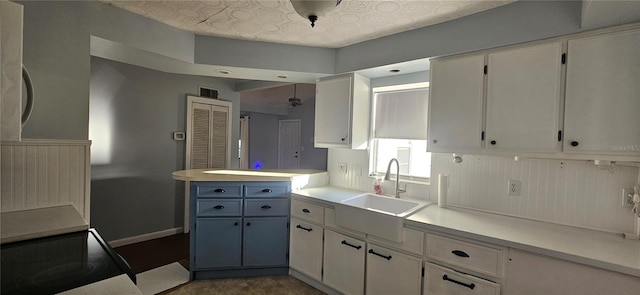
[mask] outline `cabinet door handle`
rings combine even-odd
[[[491,140],[493,141],[490,141],[491,146],[492,145],[496,145],[497,142],[495,140]]]
[[[250,226],[251,224],[252,223],[248,222],[247,221],[246,226]]]
[[[453,250],[451,253],[459,257],[469,258],[470,257],[466,252],[459,250]]]
[[[222,205],[217,205],[212,208],[216,209],[224,209],[224,206]]]
[[[260,207],[263,209],[269,209],[273,208],[269,205],[264,205]]]
[[[298,225],[295,227],[309,232],[313,231],[312,230],[312,228],[306,228],[300,225]]]
[[[234,226],[238,226],[238,222],[236,222],[235,221]]]
[[[577,141],[573,141],[569,144],[574,147],[575,147],[579,145],[579,142]]]
[[[449,278],[446,274],[444,275],[443,276],[443,280],[452,282],[453,283],[466,287],[472,290],[475,288],[475,284],[474,283],[468,284]]]
[[[391,261],[392,257],[391,255],[387,256],[381,254],[376,252],[372,249],[370,249],[369,248],[368,253],[384,258]]]
[[[302,212],[306,213],[310,213],[310,210],[305,208],[301,210],[303,211]]]
[[[216,189],[213,191],[216,193],[223,193],[226,191],[224,189],[220,188]]]
[[[265,193],[270,193],[273,191],[271,189],[265,188],[267,189],[263,189],[262,192]]]
[[[340,243],[343,245],[344,245],[354,248],[358,250],[362,248],[362,246],[358,245],[354,245],[349,243],[345,240],[344,240]]]

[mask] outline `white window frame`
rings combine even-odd
[[[384,172],[376,172],[377,162],[376,154],[378,147],[378,140],[374,139],[375,117],[375,94],[383,92],[399,91],[423,88],[429,88],[429,82],[424,82],[418,83],[405,84],[381,87],[373,87],[372,92],[371,125],[369,144],[369,176],[384,176]],[[429,184],[431,176],[427,177],[423,177],[401,174],[400,177],[401,181],[425,184]],[[391,174],[393,178],[397,177],[395,169],[392,168]],[[426,146],[424,151],[426,154]],[[426,145],[426,138],[425,140],[424,139]],[[428,153],[430,158],[430,153]]]

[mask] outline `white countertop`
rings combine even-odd
[[[73,295],[83,295],[106,294],[131,295],[144,295],[136,286],[126,274],[123,274],[118,276],[107,279],[73,289],[56,294]]]
[[[444,233],[527,251],[640,277],[640,241],[624,239],[621,234],[615,234],[512,217],[454,208],[440,208],[434,203],[409,216],[405,221],[405,226]],[[311,200],[316,200],[330,205],[360,194],[365,192],[337,187],[326,186],[300,190],[293,194]]]
[[[298,177],[302,176],[302,177],[315,174],[326,173],[325,171],[306,169],[287,169],[265,170],[222,169],[191,169],[189,170],[182,170],[173,172],[172,175],[173,179],[184,181],[291,181]]]
[[[4,212],[0,214],[1,236],[0,244],[42,237],[67,233],[85,230],[88,230],[89,225],[76,210],[72,205],[64,205],[51,207],[10,212]]]

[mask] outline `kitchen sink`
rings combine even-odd
[[[336,216],[336,225],[357,230],[389,240],[396,242],[403,242],[403,220],[410,215],[423,208],[429,204],[429,202],[423,201],[399,199],[390,197],[382,196],[370,193],[366,193],[342,201],[335,206]]]

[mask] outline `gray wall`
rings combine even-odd
[[[310,99],[305,100],[303,105],[293,108],[288,108],[288,114],[283,116],[279,115],[255,112],[240,112],[250,117],[249,146],[249,169],[253,169],[258,160],[261,164],[263,169],[278,169],[278,144],[279,120],[301,119],[301,130],[300,145],[305,150],[300,153],[300,169],[309,169],[326,170],[327,164],[327,149],[323,148],[315,148],[313,139],[314,133],[315,107],[315,98]]]
[[[247,115],[250,117],[249,136],[249,169],[254,169],[257,162],[261,164],[262,169],[278,169],[278,137],[279,121],[284,117],[276,115],[261,113],[243,113],[243,115]]]
[[[305,100],[302,106],[289,109],[289,113],[286,117],[286,119],[301,119],[301,135],[300,140],[301,146],[304,150],[300,154],[300,169],[311,169],[326,170],[327,166],[327,148],[315,148],[314,146],[315,98],[310,98],[312,99]]]
[[[172,180],[171,172],[184,169],[185,141],[174,141],[171,137],[172,131],[185,131],[186,94],[197,94],[198,86],[209,86],[220,90],[220,96],[235,103],[239,103],[239,94],[233,91],[228,81],[209,77],[169,74],[94,57],[91,61],[90,128],[92,143],[92,166],[91,223],[108,241],[182,226],[184,183]]]

